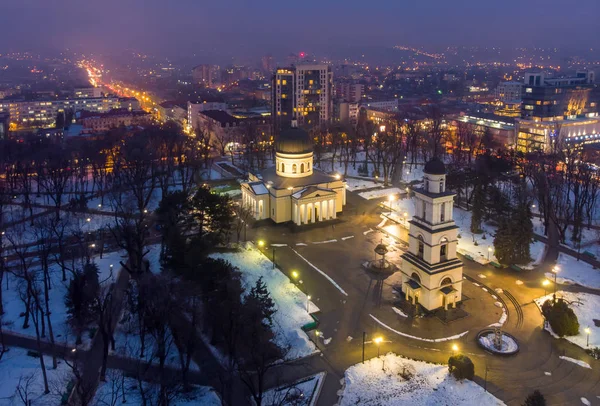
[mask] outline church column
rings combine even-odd
[[[316,220],[315,216],[316,218],[314,211],[315,213],[315,205],[313,202],[311,205],[311,223],[315,223]]]
[[[328,200],[324,200],[322,203],[323,210],[325,214],[325,220],[329,220],[330,219],[329,212],[328,204]]]
[[[304,224],[306,224],[308,223],[307,219],[309,218],[307,217],[308,211],[308,206],[306,203],[302,206],[304,206],[303,213],[304,211]]]
[[[333,205],[333,219],[336,219],[336,199],[332,199]]]
[[[319,205],[319,220],[320,222],[323,221],[323,214],[322,216],[323,210],[323,201],[322,201],[318,203]]]

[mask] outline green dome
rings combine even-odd
[[[305,130],[298,128],[293,128],[293,127],[282,131],[275,140],[275,148],[276,152],[287,154],[305,154],[313,151],[313,142],[309,134]]]

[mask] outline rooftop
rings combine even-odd
[[[286,189],[289,187],[304,187],[326,183],[341,182],[335,176],[327,174],[317,169],[313,168],[313,172],[311,175],[299,178],[291,178],[279,176],[277,175],[275,166],[264,170],[260,174],[265,184],[270,184],[272,188],[279,189]]]

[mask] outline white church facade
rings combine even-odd
[[[341,213],[346,202],[346,185],[340,175],[329,175],[313,167],[313,143],[308,133],[301,129],[293,126],[281,132],[275,141],[275,166],[258,173],[249,173],[249,180],[241,184],[242,198],[242,206],[249,208],[255,220],[270,219],[276,223],[292,222],[298,225],[308,224],[336,219],[337,214]]]
[[[458,234],[459,228],[453,220],[453,204],[455,194],[445,190],[446,178],[445,164],[436,157],[424,166],[424,188],[414,190],[415,208],[415,215],[410,222],[409,235],[409,250],[402,256],[403,262],[401,267],[402,277],[402,287],[405,298],[415,304],[419,304],[430,311],[441,307],[447,309],[455,306],[462,298],[463,264],[457,257]]]

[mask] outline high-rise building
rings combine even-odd
[[[332,107],[333,75],[329,65],[301,65],[276,69],[273,79],[272,115],[275,129],[289,127],[292,120],[296,120],[300,126],[314,126],[323,125],[331,121]]]
[[[274,66],[274,60],[272,56],[273,55],[268,54],[268,55],[263,56],[261,62],[262,67],[262,71],[267,74],[271,74],[273,72]]]
[[[202,64],[197,66],[192,69],[192,75],[193,83],[203,85],[206,87],[211,87],[218,82],[219,70],[219,66],[215,65],[206,64]]]

